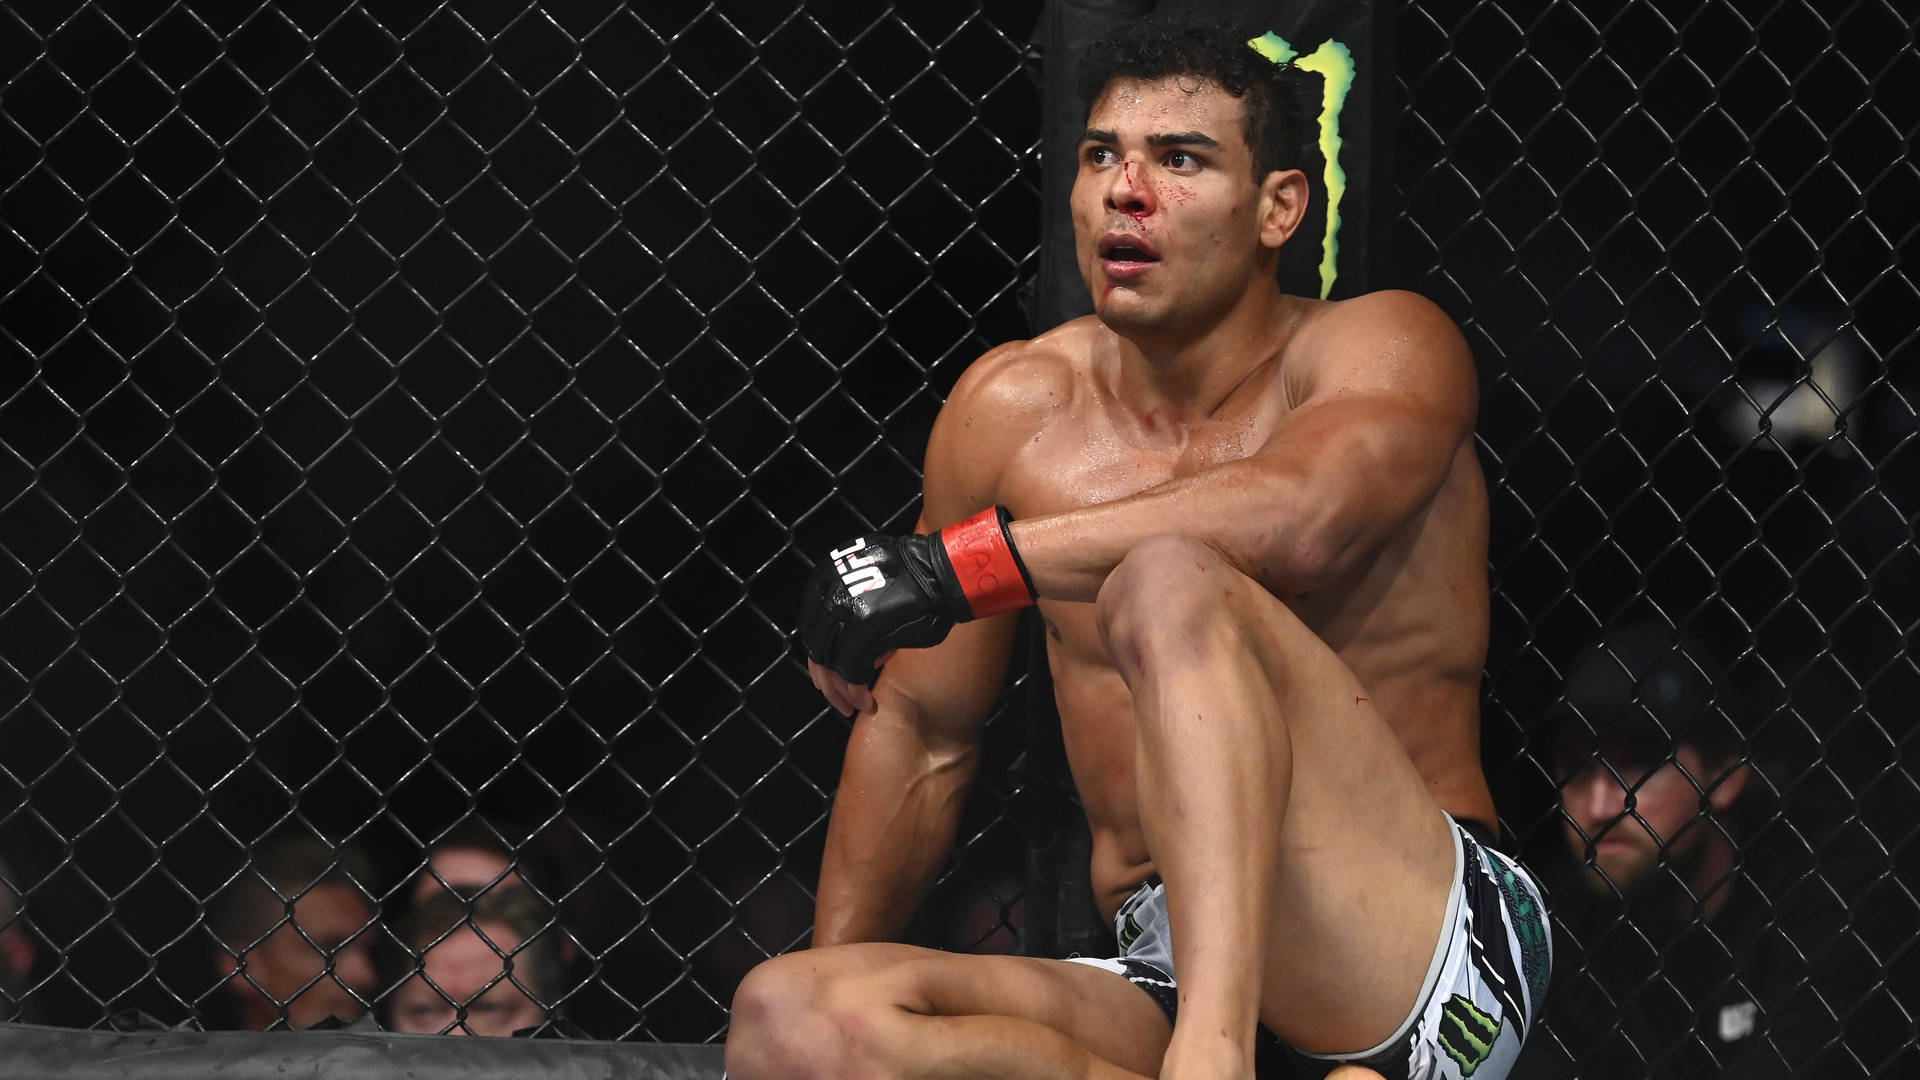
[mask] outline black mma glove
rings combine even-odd
[[[1035,599],[1030,581],[1008,534],[1009,515],[1004,508],[992,508],[932,535],[860,537],[833,551],[811,573],[803,590],[799,624],[801,639],[809,658],[856,684],[871,685],[876,678],[875,659],[896,648],[925,648],[943,641],[955,623],[1019,609]]]

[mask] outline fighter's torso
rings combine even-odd
[[[1464,445],[1438,495],[1371,558],[1330,587],[1291,598],[1292,609],[1355,671],[1427,780],[1439,804],[1453,815],[1493,820],[1492,804],[1478,758],[1478,698],[1488,621],[1486,570],[1487,510],[1484,480],[1471,446]],[[1070,398],[1013,458],[998,494],[1017,518],[1051,514],[1125,497],[1175,478],[1256,452],[1290,411],[1283,356],[1249,378],[1211,417],[1181,430],[1122,406],[1094,356],[1068,345],[1059,355],[1073,370]],[[1094,835],[1093,874],[1096,898],[1110,914],[1131,887],[1151,872],[1135,806],[1130,694],[1100,642],[1093,604],[1043,600],[1050,664],[1067,753]]]

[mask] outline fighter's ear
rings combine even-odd
[[[1259,206],[1260,239],[1263,246],[1277,250],[1291,237],[1304,219],[1310,200],[1310,190],[1303,172],[1297,169],[1269,171],[1261,184]]]

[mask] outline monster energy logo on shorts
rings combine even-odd
[[[1143,934],[1143,929],[1136,919],[1133,913],[1129,912],[1125,917],[1124,924],[1119,935],[1119,945],[1123,950],[1129,948]]]
[[[1463,1076],[1469,1076],[1487,1060],[1500,1033],[1504,1021],[1498,1021],[1463,996],[1455,994],[1443,1005],[1438,1044],[1459,1067]]]
[[[1356,70],[1350,49],[1341,42],[1329,40],[1304,57],[1283,38],[1271,31],[1247,43],[1274,64],[1291,64],[1298,70],[1321,74],[1324,85],[1322,107],[1319,117],[1319,146],[1325,160],[1324,184],[1329,195],[1320,274],[1322,300],[1329,296],[1337,274],[1338,236],[1341,202],[1347,187],[1346,174],[1338,159],[1343,143],[1340,127],[1340,116],[1354,81]]]

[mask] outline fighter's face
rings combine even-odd
[[[1687,856],[1705,842],[1715,825],[1705,817],[1702,794],[1704,789],[1715,808],[1732,801],[1739,784],[1721,781],[1726,766],[1710,766],[1694,748],[1683,743],[1671,759],[1656,754],[1610,751],[1604,758],[1581,761],[1562,787],[1565,836],[1575,856],[1585,861],[1591,854],[1593,872],[1581,876],[1586,887],[1602,895],[1633,890],[1660,861],[1663,848],[1669,863],[1685,863]]]
[[[1244,103],[1215,83],[1177,78],[1151,81],[1116,80],[1092,103],[1071,201],[1079,265],[1101,319],[1119,331],[1162,332],[1214,318],[1242,296],[1259,275],[1271,276],[1270,254],[1291,230],[1275,231],[1270,211],[1279,172],[1256,184],[1244,131]]]

